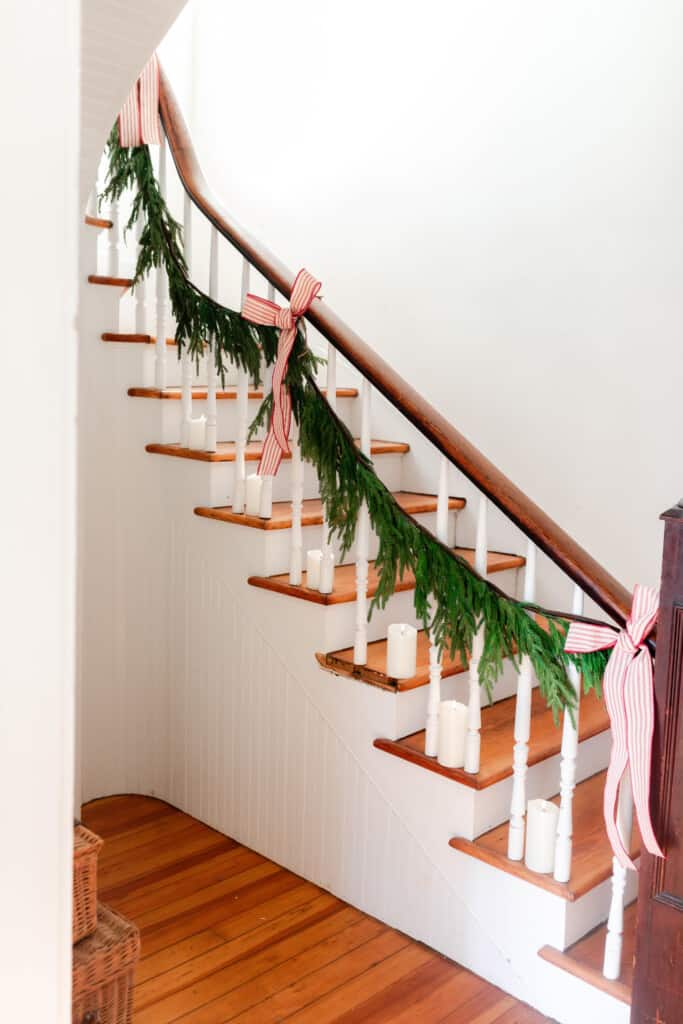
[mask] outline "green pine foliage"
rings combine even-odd
[[[505,660],[529,656],[545,701],[556,717],[566,708],[572,714],[577,700],[566,670],[571,662],[583,673],[584,688],[600,690],[608,651],[573,656],[563,651],[568,620],[510,598],[403,511],[376,474],[370,459],[361,453],[355,441],[321,393],[314,379],[319,360],[307,348],[304,324],[301,320],[286,377],[299,434],[302,457],[315,466],[331,537],[337,537],[345,554],[353,543],[360,510],[365,502],[379,545],[376,561],[379,583],[369,611],[384,607],[406,571],[415,577],[414,601],[417,616],[439,649],[468,662],[475,634],[484,626],[484,645],[478,668],[480,682],[490,697]],[[202,292],[189,279],[182,246],[182,227],[172,216],[160,192],[147,146],[121,148],[116,125],[109,140],[109,173],[101,199],[116,200],[129,188],[134,199],[126,231],[143,217],[135,284],[153,268],[164,267],[168,274],[170,299],[177,325],[176,336],[179,354],[185,349],[198,359],[209,344],[220,374],[232,362],[258,380],[262,357],[269,366],[276,360],[278,331],[253,325]],[[250,437],[269,420],[273,396],[265,398],[251,426]]]

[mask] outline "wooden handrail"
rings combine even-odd
[[[360,373],[460,470],[606,613],[623,625],[629,613],[631,601],[629,591],[506,476],[399,375],[363,340],[343,322],[325,302],[319,300],[307,314],[307,318]],[[167,77],[161,68],[160,97],[161,117],[173,158],[182,184],[196,206],[228,241],[283,295],[289,296],[295,275],[277,258],[240,226],[213,196],[200,167],[183,117]]]

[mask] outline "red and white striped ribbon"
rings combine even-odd
[[[143,70],[126,100],[118,118],[119,126],[119,139],[121,147],[133,147],[145,144],[161,144],[161,128],[159,116],[159,63],[155,53]]]
[[[264,444],[258,470],[259,475],[276,475],[283,456],[289,454],[289,435],[292,411],[291,400],[285,381],[288,362],[297,332],[297,320],[306,313],[321,288],[321,284],[303,268],[297,275],[292,289],[289,307],[282,307],[264,298],[248,293],[243,303],[242,316],[253,323],[281,328],[272,382],[273,404],[269,428]]]
[[[644,847],[653,855],[664,856],[655,836],[649,809],[652,745],[654,718],[653,665],[651,655],[644,642],[657,620],[659,595],[657,589],[638,585],[634,589],[632,609],[624,629],[575,622],[570,625],[565,642],[565,651],[573,653],[582,653],[613,648],[605,672],[603,688],[612,730],[612,746],[604,793],[604,815],[608,837],[615,856],[623,867],[636,869],[623,843],[615,820],[619,785],[625,770],[630,770],[635,810]]]

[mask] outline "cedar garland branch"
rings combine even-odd
[[[577,698],[566,669],[571,663],[582,673],[584,689],[599,692],[609,652],[602,651],[579,655],[563,651],[570,617],[512,599],[406,513],[375,473],[371,460],[362,453],[350,433],[323,396],[314,378],[320,361],[307,347],[305,329],[301,319],[286,378],[299,431],[302,457],[316,468],[330,537],[339,539],[343,557],[353,544],[359,512],[365,502],[379,545],[376,561],[378,584],[369,612],[385,606],[406,571],[415,576],[414,601],[417,616],[440,651],[447,651],[467,665],[476,633],[484,626],[484,647],[478,666],[479,680],[490,698],[506,658],[518,665],[521,656],[529,657],[544,699],[557,720],[564,708],[573,716]],[[180,224],[173,218],[159,189],[148,147],[122,148],[115,124],[108,143],[109,170],[100,201],[115,201],[130,189],[133,197],[126,232],[143,219],[133,288],[154,268],[163,267],[168,275],[170,300],[176,323],[178,355],[186,349],[197,361],[209,345],[222,378],[228,365],[237,365],[258,381],[262,363],[273,364],[277,353],[278,330],[248,323],[236,312],[213,300],[189,280]],[[265,397],[251,426],[250,437],[269,420],[273,396]]]

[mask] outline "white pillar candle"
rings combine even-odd
[[[262,486],[262,478],[257,474],[251,474],[246,477],[246,508],[245,510],[247,515],[260,516],[260,506]]]
[[[306,565],[307,569],[306,585],[308,589],[318,590],[320,582],[322,555],[322,551],[317,549],[307,551]]]
[[[417,639],[417,630],[409,624],[393,624],[388,627],[386,674],[389,678],[402,679],[413,677],[416,673]]]
[[[527,813],[526,834],[525,866],[535,872],[545,874],[553,872],[554,868],[556,839],[559,814],[559,807],[553,803],[542,799],[528,801]]]
[[[440,765],[452,768],[464,767],[468,712],[467,705],[453,700],[440,701],[439,708],[438,745],[437,759]]]
[[[195,419],[190,419],[187,426],[188,446],[190,450],[197,451],[203,451],[205,446],[206,424],[206,416],[203,415]]]
[[[272,519],[272,501],[273,477],[269,475],[265,475],[260,478],[262,482],[260,498],[259,517],[263,519]]]
[[[330,550],[323,553],[321,559],[319,585],[318,588],[320,593],[329,594],[333,592],[334,584],[334,576],[335,558],[334,551]]]

